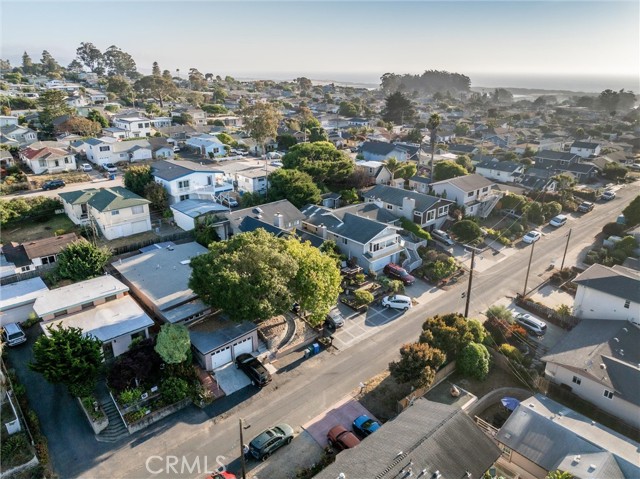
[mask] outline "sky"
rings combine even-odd
[[[25,49],[36,62],[45,48],[62,64],[69,64],[81,42],[91,42],[103,51],[112,44],[133,55],[141,73],[149,73],[153,61],[158,61],[162,69],[180,69],[183,75],[193,66],[202,72],[239,77],[287,79],[303,76],[318,79],[375,83],[384,72],[418,73],[431,69],[462,73],[472,78],[472,85],[501,78],[504,82],[520,80],[522,87],[550,77],[564,78],[568,84],[623,77],[626,88],[640,90],[640,1],[478,1],[291,1],[129,1],[62,1],[0,0],[0,57],[19,65]]]

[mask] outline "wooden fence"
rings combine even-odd
[[[580,319],[570,315],[562,315],[553,309],[529,299],[525,298],[518,294],[516,298],[516,304],[522,308],[528,311],[544,318],[550,322],[564,329],[569,331],[579,323]]]
[[[111,249],[113,255],[116,256],[136,251],[144,247],[159,243],[172,241],[172,242],[184,240],[193,240],[194,236],[194,231],[184,231],[149,239],[141,242],[134,243]]]

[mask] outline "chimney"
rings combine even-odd
[[[284,220],[283,216],[280,212],[276,212],[274,216],[274,226],[275,226],[282,229],[284,228]]]
[[[413,212],[415,209],[415,199],[408,197],[404,197],[402,203],[402,209],[405,217],[412,219]]]
[[[321,223],[320,228],[321,237],[326,240],[327,238],[327,228],[323,223],[322,225]]]

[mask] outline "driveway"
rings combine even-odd
[[[366,312],[362,313],[355,313],[346,306],[340,303],[340,308],[345,318],[345,325],[334,333],[334,339],[332,345],[341,351],[350,347],[364,340],[374,334],[382,328],[401,316],[405,312],[392,309],[386,309],[379,306],[370,305]],[[351,316],[347,311],[351,311]]]
[[[307,431],[302,430],[299,434],[295,436],[291,444],[282,448],[274,453],[267,461],[260,463],[256,461],[250,460],[247,465],[248,473],[248,478],[259,479],[277,478],[286,479],[296,479],[298,471],[308,467],[312,464],[318,463],[322,457],[323,449]],[[238,479],[242,476],[237,475]]]
[[[233,362],[231,362],[224,366],[215,370],[214,372],[216,380],[220,388],[224,391],[225,395],[229,395],[246,387],[251,385],[251,381],[247,375],[237,368]]]

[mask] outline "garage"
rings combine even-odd
[[[252,337],[249,337],[233,344],[233,353],[234,359],[241,354],[245,353],[249,353],[249,354],[253,352],[253,344]]]
[[[139,221],[131,223],[132,234],[135,234],[144,232],[150,230],[148,222],[145,220],[143,221]]]
[[[212,353],[211,354],[211,365],[212,369],[214,369],[224,365],[232,361],[232,353],[230,345],[225,347]]]

